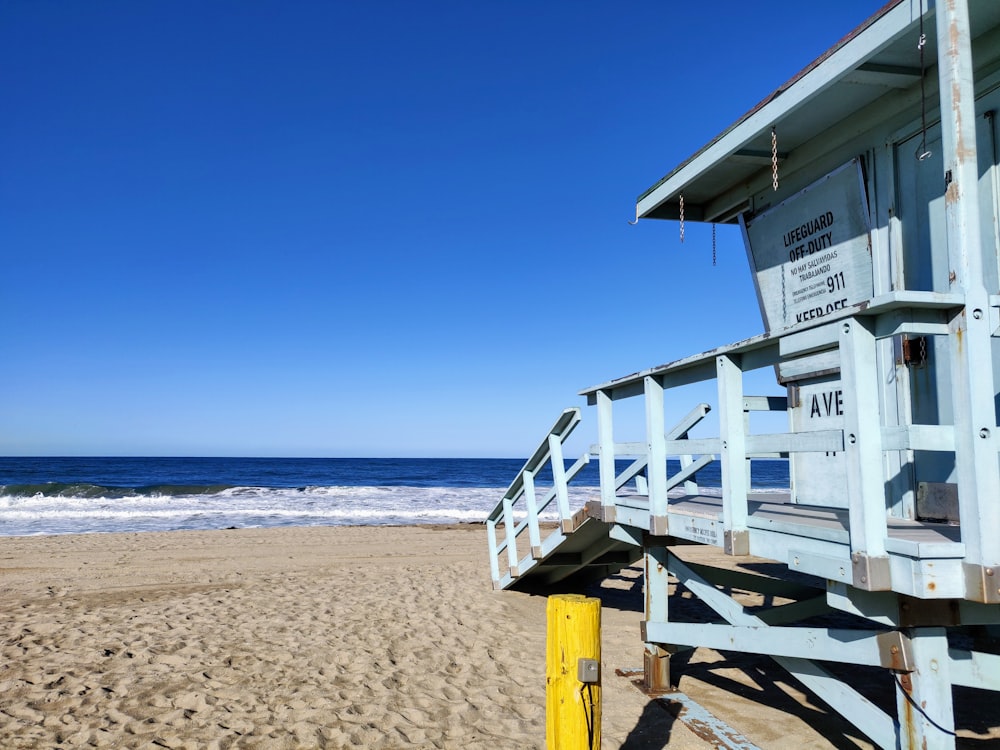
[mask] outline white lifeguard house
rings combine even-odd
[[[953,685],[1000,692],[1000,655],[961,647],[959,636],[1000,627],[1000,158],[1000,2],[993,0],[893,1],[637,199],[638,218],[740,225],[766,331],[761,335],[583,390],[596,415],[601,501],[574,510],[566,486],[590,456],[564,469],[561,443],[581,418],[580,409],[567,409],[487,521],[494,587],[553,583],[583,573],[600,576],[645,558],[645,680],[651,689],[669,685],[669,656],[679,648],[703,646],[770,655],[883,749],[955,748]],[[671,548],[692,543],[719,546],[735,559],[750,554],[786,565],[787,581],[769,579],[769,591],[784,591],[791,604],[750,614],[723,591],[723,585],[755,586],[754,577],[730,568],[707,571],[686,565]],[[824,661],[883,668],[897,695],[894,715],[872,704],[847,681],[833,677]],[[667,576],[673,576],[718,614],[718,623],[671,622]],[[696,404],[677,425],[666,424],[665,410],[677,388],[714,379],[717,402]],[[789,461],[790,492],[753,492],[750,483],[750,463],[763,458]],[[615,405],[626,399],[643,399],[646,432],[630,443],[616,438]],[[760,434],[751,430],[751,412],[786,412],[787,431]],[[775,392],[754,396],[743,392],[746,371],[774,370]],[[712,462],[721,464],[722,493],[701,491],[696,475]],[[691,438],[690,432],[712,410],[718,416],[718,436]],[[559,529],[543,537],[537,516],[553,504],[560,517]],[[861,625],[845,629],[813,624],[834,613],[852,614]],[[553,484],[542,493],[534,484],[540,466],[552,464]],[[802,592],[801,573],[816,582],[812,596]],[[632,462],[620,472],[614,462],[628,457]]]

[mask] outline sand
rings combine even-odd
[[[334,527],[0,538],[0,747],[335,748],[541,748],[545,737],[544,696],[545,597],[491,590],[483,527],[472,525],[451,527]],[[765,747],[866,747],[848,728],[784,681],[781,670],[752,662],[731,664],[718,653],[699,651],[685,662],[682,689]],[[642,665],[640,571],[628,570],[590,591],[603,597],[604,748],[712,748],[614,670]]]
[[[486,560],[485,531],[480,525],[439,529],[420,527],[345,527],[0,538],[0,597],[3,623],[0,659],[0,747],[161,747],[175,748],[442,747],[447,748],[542,747],[544,743],[544,598],[491,591]],[[605,734],[613,744],[631,731],[627,712],[609,712]],[[624,683],[633,710],[645,699]]]

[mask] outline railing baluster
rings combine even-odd
[[[486,523],[487,529],[490,568],[491,574],[491,578],[495,586],[500,582],[500,575],[497,546],[496,521],[489,518]]]
[[[538,505],[535,490],[534,473],[526,470],[523,474],[523,480],[525,503],[529,536],[529,542],[532,556],[537,557],[541,556],[541,544],[538,517]]]
[[[689,495],[696,495],[698,492],[698,486],[695,480],[693,478],[684,481],[684,492]],[[694,464],[694,459],[692,454],[684,454],[679,456],[679,460],[682,470],[688,469],[690,467]],[[686,434],[681,438],[687,438]]]
[[[513,501],[508,498],[504,498],[502,502],[503,508],[503,514],[507,544],[507,548],[508,566],[512,575],[518,575],[518,562],[516,544],[517,530],[516,532],[513,510]]]
[[[647,476],[650,508],[650,532],[657,535],[666,535],[665,521],[667,513],[667,479],[664,406],[664,390],[662,384],[652,377],[645,377],[644,382],[646,413],[647,452],[648,456]],[[657,519],[665,519],[658,523]]]
[[[875,338],[869,324],[855,317],[841,323],[841,376],[844,405],[845,450],[847,458],[847,486],[851,548],[855,587],[871,590],[886,590],[890,587],[888,559],[886,549],[887,525],[880,411],[877,389],[872,385],[877,382],[876,351]]]
[[[598,446],[601,501],[606,517],[615,506],[615,448],[613,430],[612,400],[607,392],[598,390],[596,397],[598,428]]]
[[[724,544],[727,554],[740,555],[749,554],[747,493],[749,489],[746,466],[747,459],[744,414],[742,373],[738,356],[723,355],[717,358],[719,402],[720,407],[721,467],[722,472]]]
[[[561,522],[570,518],[567,481],[561,440],[557,435],[549,434],[548,441],[551,467],[553,476],[553,484],[556,494],[556,500]]]

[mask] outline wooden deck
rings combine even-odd
[[[784,563],[792,570],[848,583],[852,580],[848,510],[791,503],[788,493],[756,493],[748,497],[750,554]],[[887,546],[892,573],[892,591],[922,598],[962,597],[962,592],[947,584],[948,571],[958,575],[965,552],[959,526],[888,517],[887,522]],[[619,495],[613,507],[594,505],[589,510],[595,517],[605,522],[640,529],[667,528],[666,538],[723,547],[722,497],[707,495],[686,495],[670,498],[666,517],[657,519],[650,516],[648,497],[640,495]]]

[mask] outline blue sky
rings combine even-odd
[[[762,331],[739,232],[719,230],[718,266],[712,267],[710,230],[688,224],[683,246],[675,223],[647,221],[631,227],[635,197],[879,8],[883,0],[668,2],[320,2],[316,0],[7,0],[0,5],[0,242],[4,269],[0,347],[0,455],[525,456],[583,388]],[[593,440],[593,414],[588,417],[579,445]]]

